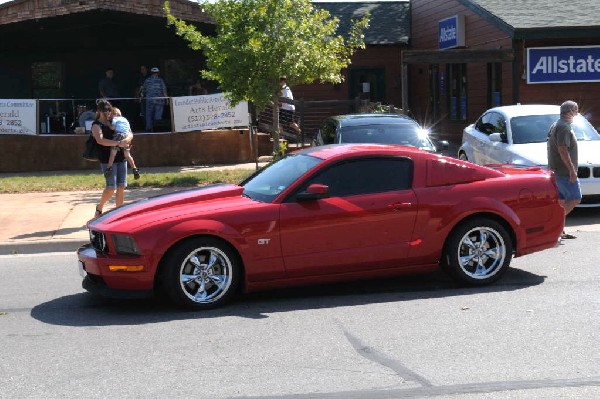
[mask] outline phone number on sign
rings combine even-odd
[[[188,117],[188,123],[199,122],[208,122],[214,120],[228,118],[232,118],[236,116],[234,111],[229,111],[225,112],[211,114],[197,115],[192,115]]]
[[[0,119],[0,127],[1,125],[10,126],[22,126],[22,121],[20,120],[4,120]]]

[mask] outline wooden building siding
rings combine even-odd
[[[467,117],[466,121],[450,121],[448,117],[449,113],[449,103],[447,92],[440,92],[439,103],[440,111],[439,120],[433,120],[431,106],[429,64],[409,64],[409,108],[417,120],[429,126],[434,125],[433,131],[449,138],[454,141],[459,141],[465,126],[473,121],[489,107],[487,65],[486,61],[467,64]],[[512,49],[512,41],[508,33],[498,28],[466,7],[454,0],[411,0],[411,50],[438,50],[438,21],[456,15],[465,15],[465,46],[470,49]],[[513,64],[505,61],[502,65],[502,104],[509,104],[513,103]],[[446,64],[441,61],[438,65],[440,72],[445,73]],[[440,50],[440,53],[454,51],[450,50]],[[446,81],[446,91],[450,82]]]
[[[319,84],[318,82],[308,85],[299,85],[292,88],[295,99],[318,100],[346,100],[353,99],[350,97],[349,78],[349,73],[351,69],[365,68],[381,68],[385,70],[385,103],[394,105],[400,108],[401,102],[401,54],[402,50],[406,46],[398,45],[368,45],[365,49],[357,51],[352,58],[349,67],[343,70],[344,82],[337,85],[326,83]]]
[[[438,21],[457,14],[461,14],[468,15],[468,10],[464,7],[453,0],[449,1],[441,0],[411,0],[411,47],[414,49],[426,50],[424,49],[438,49],[438,44],[437,27]]]

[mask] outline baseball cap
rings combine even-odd
[[[155,73],[159,72],[159,68],[155,67],[153,67],[152,69],[151,67],[151,72],[154,73]]]

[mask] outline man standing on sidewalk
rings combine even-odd
[[[564,102],[560,107],[560,117],[551,127],[548,136],[547,146],[548,154],[548,163],[549,169],[553,171],[555,175],[559,194],[559,202],[563,207],[565,211],[565,218],[581,201],[582,197],[579,180],[577,176],[578,162],[578,153],[577,140],[571,125],[574,117],[578,115],[578,103],[569,100]],[[574,239],[576,237],[563,231],[561,235],[561,239]]]

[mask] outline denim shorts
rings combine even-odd
[[[105,178],[106,184],[106,188],[110,189],[114,189],[118,187],[127,187],[127,161],[120,162],[114,162],[112,169],[112,174]],[[101,169],[103,173],[108,168],[107,163],[101,163]]]
[[[566,201],[577,200],[582,200],[582,195],[579,180],[578,178],[574,183],[569,182],[569,176],[560,176],[556,175],[555,177],[559,195],[559,199]]]

